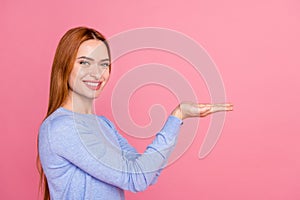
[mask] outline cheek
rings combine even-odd
[[[72,73],[71,73],[68,80],[68,84],[69,88],[73,89],[74,85],[74,77]]]
[[[110,75],[109,69],[108,71],[107,69],[103,75],[104,79],[107,81],[109,79]]]
[[[75,66],[74,68],[71,72],[70,76],[69,77],[68,83],[71,88],[73,88],[76,83],[78,80],[80,76],[80,70],[78,70]]]

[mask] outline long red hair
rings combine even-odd
[[[85,27],[77,27],[67,31],[61,39],[57,47],[52,67],[50,85],[50,92],[49,97],[48,110],[45,119],[49,116],[65,102],[68,95],[69,88],[68,83],[69,77],[73,67],[78,50],[81,44],[85,41],[92,39],[96,39],[104,42],[107,47],[110,58],[110,53],[109,46],[107,42],[105,37],[97,31],[93,29]],[[43,192],[44,200],[50,200],[50,194],[47,179],[44,173],[40,160],[39,154],[38,152],[37,159],[37,165],[40,175],[40,188]]]

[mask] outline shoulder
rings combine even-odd
[[[104,116],[98,116],[100,120],[101,120],[106,123],[109,127],[115,130],[116,129],[114,125],[109,119]]]
[[[60,109],[58,109],[55,111],[43,121],[40,127],[39,132],[38,141],[39,139],[39,148],[42,149],[46,149],[51,147],[52,151],[57,145],[55,144],[60,144],[67,136],[68,140],[66,141],[70,141],[70,135],[72,135],[74,128],[74,123],[71,115],[68,113]]]
[[[52,133],[53,132],[60,132],[65,129],[67,129],[73,126],[74,124],[74,120],[72,114],[69,113],[59,108],[55,111],[42,122],[40,129],[40,131],[42,131],[44,130],[48,132],[48,131]]]

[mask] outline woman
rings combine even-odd
[[[187,118],[205,116],[214,112],[232,110],[232,104],[220,104],[216,105],[208,104],[182,103],[172,111],[164,126],[143,154],[138,154],[117,131],[112,123],[105,117],[95,115],[93,104],[94,99],[98,97],[109,79],[111,68],[111,61],[109,47],[103,35],[95,30],[84,27],[70,29],[62,38],[57,48],[51,72],[50,95],[47,115],[40,128],[38,142],[38,161],[41,177],[41,183],[44,187],[44,199],[124,199],[124,190],[129,190],[135,192],[142,191],[155,182],[161,170],[164,166],[175,144],[182,121]]]

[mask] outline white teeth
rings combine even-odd
[[[95,87],[99,85],[99,83],[91,82],[85,82],[87,85]]]

